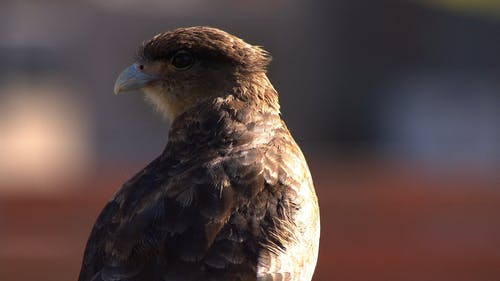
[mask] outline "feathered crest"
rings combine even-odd
[[[188,50],[202,58],[220,60],[229,62],[240,68],[244,72],[253,72],[266,71],[266,67],[272,59],[269,53],[259,46],[254,46],[245,42],[241,39],[217,28],[201,26],[196,27],[180,28],[167,32],[158,34],[148,41],[145,41],[137,53],[138,59],[146,61],[165,60],[170,60],[173,55],[181,50]]]

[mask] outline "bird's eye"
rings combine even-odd
[[[138,66],[139,70],[144,70],[144,66],[145,65],[141,64]]]
[[[185,51],[182,51],[178,53],[172,58],[172,65],[178,69],[182,69],[183,70],[189,68],[194,62],[194,57],[189,53]]]

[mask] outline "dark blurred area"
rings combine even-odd
[[[500,280],[500,2],[481,0],[400,1],[394,0],[366,1],[355,0],[309,1],[302,0],[208,1],[197,0],[95,1],[26,1],[0,0],[0,281],[43,280],[76,280],[85,243],[96,216],[117,188],[161,152],[167,137],[168,127],[137,93],[117,97],[112,94],[114,80],[121,70],[131,63],[138,44],[157,33],[182,26],[205,25],[219,27],[271,52],[274,58],[269,71],[270,78],[280,94],[283,117],[306,154],[319,194],[322,213],[322,236],[319,261],[314,280],[380,280],[479,281]]]

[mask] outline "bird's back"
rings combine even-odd
[[[308,167],[300,150],[278,114],[249,104],[232,96],[207,101],[183,113],[172,125],[167,146],[161,155],[122,187],[104,209],[95,224],[86,248],[79,281],[157,280],[174,281],[216,280],[220,281],[255,280],[274,280],[305,281],[311,279],[316,262],[319,236],[319,217],[317,201]]]

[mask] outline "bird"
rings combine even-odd
[[[114,86],[114,93],[142,92],[145,97],[167,121],[169,130],[166,146],[160,155],[119,188],[97,218],[86,245],[78,281],[200,281],[250,281],[308,281],[312,279],[318,257],[320,226],[318,200],[309,168],[301,150],[293,138],[281,116],[278,94],[266,74],[271,55],[261,47],[252,45],[238,37],[214,27],[195,26],[178,28],[157,35],[141,44],[137,52],[135,61],[118,76]]]

